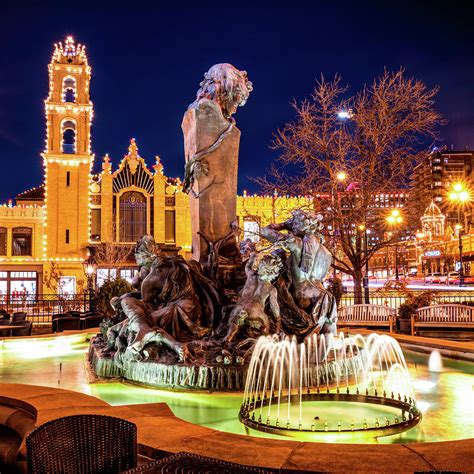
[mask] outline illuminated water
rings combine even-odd
[[[143,403],[166,402],[177,416],[187,421],[220,430],[240,434],[250,434],[262,437],[282,438],[248,429],[238,421],[237,417],[243,394],[183,393],[160,391],[123,383],[104,383],[89,385],[84,372],[84,357],[88,344],[82,343],[71,346],[58,342],[53,346],[39,347],[28,341],[24,346],[0,350],[0,383],[24,383],[62,388],[81,392],[98,397],[113,405]],[[306,435],[306,439],[333,442],[377,442],[386,443],[454,440],[472,437],[474,432],[474,364],[443,359],[444,368],[440,373],[428,371],[428,355],[404,352],[414,389],[418,406],[423,414],[423,420],[419,425],[404,433],[375,440],[366,438],[362,435],[343,437],[337,434],[326,435],[322,434]],[[348,411],[359,410],[357,417],[366,418],[369,423],[385,415],[378,412],[381,408],[363,405],[354,407]],[[319,405],[314,409],[335,410],[336,406],[323,407]],[[344,413],[347,418],[352,415]]]
[[[338,433],[348,430],[351,437],[354,431],[383,428],[392,432],[407,429],[398,424],[413,419],[412,425],[420,420],[420,413],[416,408],[411,380],[401,348],[395,339],[387,335],[376,334],[348,336],[341,332],[336,336],[330,334],[323,338],[315,334],[298,343],[296,338],[260,337],[255,345],[249,367],[241,410],[241,419],[246,425],[259,430],[280,430],[283,436],[295,436],[291,431],[333,431]],[[363,395],[372,395],[379,405],[368,408],[369,397],[361,403]],[[396,401],[404,405],[396,407],[388,405]],[[364,436],[376,436],[373,430]]]

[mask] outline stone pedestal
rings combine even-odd
[[[186,163],[196,155],[206,150],[211,151],[202,155],[194,175],[194,181],[190,195],[190,206],[192,237],[192,247],[193,259],[202,262],[206,260],[208,253],[208,246],[206,242],[198,233],[202,233],[211,242],[215,242],[230,233],[230,224],[236,217],[238,159],[240,132],[235,125],[230,126],[230,122],[225,119],[218,104],[210,100],[202,100],[197,107],[188,109],[184,115],[182,125]]]

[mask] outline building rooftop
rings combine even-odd
[[[37,202],[43,201],[45,196],[44,189],[44,185],[40,185],[40,186],[32,188],[21,193],[16,196],[16,201],[17,203],[21,203],[24,201],[39,201]]]

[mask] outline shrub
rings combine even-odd
[[[106,316],[110,317],[114,315],[114,311],[110,304],[111,299],[116,296],[120,296],[126,293],[134,291],[134,288],[125,280],[121,278],[106,280],[100,288],[96,292],[96,306],[97,310]]]
[[[407,289],[405,302],[398,306],[398,317],[401,319],[409,319],[411,315],[415,313],[417,309],[428,306],[432,303],[435,296],[437,292],[431,291],[425,291],[419,294],[415,294],[415,293]]]

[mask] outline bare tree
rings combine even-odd
[[[69,294],[64,291],[64,283],[63,279],[64,275],[56,262],[50,261],[49,271],[45,270],[43,281],[44,285],[51,293],[56,295],[59,307],[59,311],[65,312],[73,310],[80,310],[84,301],[83,296],[85,292],[86,278],[84,274],[84,278],[78,278],[76,281],[76,294]]]
[[[133,252],[133,246],[122,245],[115,242],[103,242],[94,246],[94,258],[97,265],[103,268],[118,268],[130,260],[130,257]]]
[[[348,97],[348,89],[337,74],[330,82],[323,77],[316,83],[312,96],[300,103],[292,102],[297,117],[275,133],[272,148],[282,152],[267,176],[255,180],[265,191],[313,196],[313,205],[325,215],[327,226],[331,228],[329,245],[336,269],[353,276],[356,303],[362,302],[362,280],[365,264],[375,252],[393,243],[396,236],[385,231],[386,204],[379,198],[383,194],[407,189],[410,171],[428,151],[428,147],[437,137],[437,129],[442,120],[440,114],[434,110],[434,100],[439,88],[430,89],[421,81],[406,77],[403,70],[395,72],[386,71],[354,96]],[[364,229],[370,229],[380,237],[377,243],[364,249]],[[405,222],[410,220],[410,208],[406,208]]]

